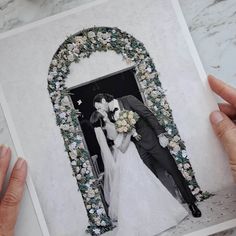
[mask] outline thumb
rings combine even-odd
[[[229,160],[231,168],[233,172],[233,175],[236,182],[236,127],[232,120],[231,120],[223,113],[219,111],[215,111],[210,114],[210,119],[213,129],[223,145],[229,157]]]

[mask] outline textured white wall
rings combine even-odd
[[[28,160],[33,178],[51,234],[57,236],[68,235],[83,235],[87,222],[86,214],[81,197],[77,189],[76,182],[72,176],[71,168],[64,149],[63,141],[55,121],[55,117],[47,89],[47,74],[50,61],[53,55],[66,36],[86,28],[94,26],[115,26],[130,33],[145,44],[158,69],[163,86],[167,91],[167,96],[182,137],[186,142],[189,157],[195,170],[198,181],[204,190],[214,191],[231,184],[232,180],[225,155],[211,129],[208,119],[208,114],[214,108],[207,103],[209,97],[199,77],[198,73],[187,48],[185,40],[172,8],[170,0],[132,0],[128,1],[122,0],[118,1],[110,0],[106,4],[102,4],[90,9],[41,25],[0,41],[0,62],[1,66],[0,75],[2,85],[22,144]],[[97,77],[106,72],[110,73],[121,69],[125,65],[118,56],[113,53],[99,53],[92,55],[91,60],[86,60],[77,65],[73,65],[70,85],[81,83],[76,78],[83,78],[88,81]]]

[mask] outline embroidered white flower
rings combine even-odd
[[[194,194],[194,195],[199,193],[200,191],[201,190],[197,187],[197,189],[196,187],[192,193]]]
[[[147,106],[150,107],[154,106],[153,105],[153,102],[149,100],[147,102]]]
[[[66,95],[61,101],[62,106],[70,106],[70,102],[68,97]]]
[[[182,155],[185,159],[187,157],[187,153],[186,150],[182,150]]]
[[[77,180],[81,180],[82,176],[83,175],[79,174],[76,176]]]
[[[175,135],[173,139],[173,141],[178,142],[180,139],[181,138],[177,135]]]
[[[72,166],[76,166],[77,165],[76,161],[72,161],[71,164]]]
[[[157,98],[158,96],[158,92],[157,91],[153,91],[152,90],[151,95],[153,98]]]
[[[110,39],[111,35],[111,34],[107,32],[102,34],[102,38],[106,40]]]
[[[192,179],[192,178],[187,171],[183,171],[182,173],[185,179],[189,181],[193,180]]]
[[[69,145],[69,149],[72,151],[74,151],[75,148],[76,150],[77,146],[76,142],[74,142]]]
[[[178,166],[179,169],[182,169],[183,168],[183,164],[181,163],[179,163]]]
[[[59,115],[61,119],[65,119],[67,115],[65,112],[60,113]]]
[[[74,55],[73,54],[69,54],[68,56],[68,60],[72,62],[74,61]]]
[[[70,126],[67,124],[64,124],[60,125],[60,127],[61,129],[66,131],[70,130]]]
[[[187,169],[191,167],[187,162],[185,165],[184,163],[184,168]]]
[[[67,44],[67,49],[70,51],[72,51],[74,47],[74,45],[70,43],[71,44]]]
[[[100,209],[97,210],[97,214],[100,215],[104,214],[106,212],[104,210],[100,208]]]
[[[59,62],[55,59],[53,60],[52,61],[52,65],[56,66],[58,63]]]
[[[95,210],[91,209],[90,208],[89,213],[93,214],[95,212],[93,211]]]
[[[189,185],[190,190],[193,190],[194,187],[191,185]]]
[[[96,36],[94,32],[93,31],[89,31],[88,34],[88,38],[90,38],[90,39],[95,37]]]
[[[101,226],[106,226],[106,222],[105,221],[101,221]]]
[[[71,159],[76,160],[77,156],[77,152],[74,150],[72,151],[70,151],[69,154],[71,158]]]
[[[86,39],[87,41],[86,37],[80,36],[76,36],[75,39],[76,44],[79,46],[84,44],[85,42],[86,44]]]
[[[179,145],[175,145],[173,149],[173,153],[177,154],[181,149]]]
[[[100,229],[95,229],[93,230],[95,234],[100,234]]]

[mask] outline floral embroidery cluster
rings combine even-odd
[[[103,204],[97,182],[92,170],[88,152],[85,147],[81,129],[78,119],[79,111],[74,109],[69,99],[69,95],[65,85],[65,81],[70,71],[69,68],[71,63],[78,62],[84,58],[88,58],[93,52],[112,50],[121,55],[127,63],[135,65],[135,73],[140,85],[148,106],[157,118],[160,124],[164,126],[166,131],[165,136],[167,141],[167,145],[177,164],[181,172],[188,182],[189,186],[193,193],[199,201],[209,197],[209,193],[201,191],[196,181],[193,170],[187,156],[186,149],[184,143],[179,136],[177,128],[173,121],[172,112],[168,104],[152,59],[142,43],[129,34],[117,28],[99,27],[86,29],[74,35],[68,37],[58,49],[51,62],[48,75],[48,89],[56,116],[56,120],[57,124],[60,128],[65,144],[65,148],[70,160],[74,175],[75,176],[87,210],[89,221],[88,232],[92,235],[99,235],[114,228],[110,219],[107,215]]]

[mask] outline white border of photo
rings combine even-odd
[[[47,226],[42,210],[40,204],[32,179],[30,175],[30,170],[29,168],[28,173],[26,180],[26,191],[30,191],[29,192],[31,199],[35,212],[38,223],[41,229],[41,232],[36,232],[37,229],[34,228],[34,232],[30,232],[35,234],[34,235],[34,236],[41,235],[46,236],[50,236]],[[0,86],[0,105],[2,108],[7,124],[10,134],[16,153],[17,157],[22,157],[26,159],[19,139],[16,132],[15,128],[10,112],[8,108],[7,102],[4,95],[1,85]],[[24,207],[30,207],[30,206],[27,202],[27,206]],[[22,226],[23,227],[27,226],[27,223]],[[17,161],[15,159],[14,157],[13,161]],[[16,234],[17,236],[17,231]]]

